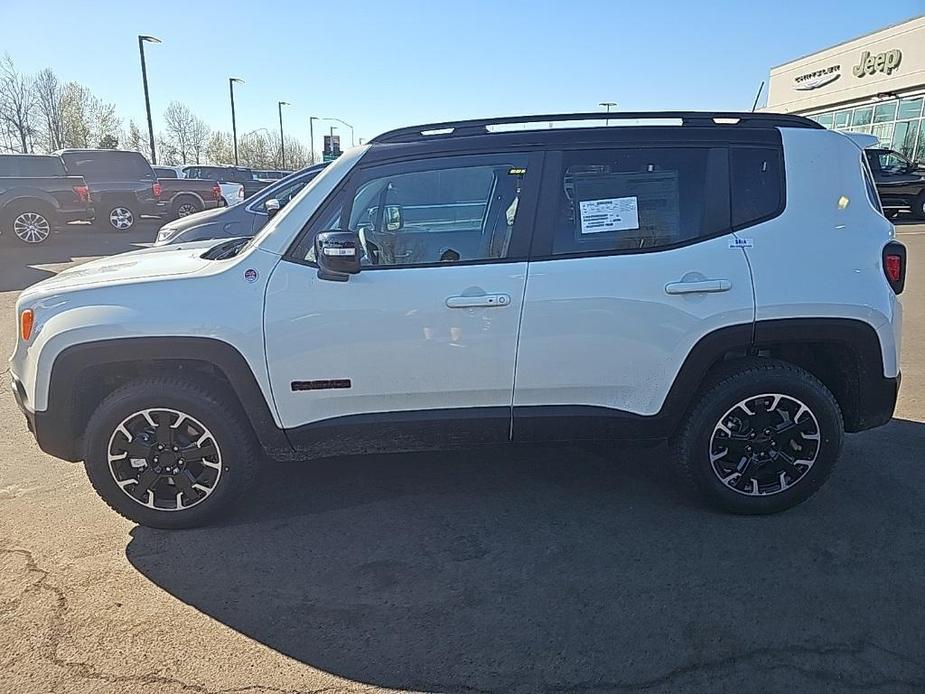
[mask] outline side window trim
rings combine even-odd
[[[403,159],[365,165],[361,161],[357,165],[309,218],[282,259],[316,268],[317,263],[304,259],[314,239],[309,239],[313,225],[331,214],[335,205],[343,204],[341,219],[350,219],[355,195],[359,187],[373,178],[372,173],[376,171],[376,177],[388,175],[390,171],[409,172],[408,163],[419,165],[425,170],[428,162],[458,160],[462,162],[489,157],[518,156],[527,158],[527,173],[524,179],[523,192],[518,204],[517,213],[511,235],[510,251],[507,257],[470,259],[451,263],[440,262],[400,265],[364,266],[363,271],[378,270],[415,269],[433,267],[450,267],[521,262],[528,260],[536,223],[536,209],[543,177],[545,153],[541,151],[527,151],[514,149],[501,151],[493,150],[458,154],[436,153],[430,156],[420,155]]]

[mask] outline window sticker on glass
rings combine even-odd
[[[639,229],[637,198],[635,196],[627,197],[580,201],[581,234],[590,234]]]

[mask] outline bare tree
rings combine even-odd
[[[190,145],[194,156],[196,165],[202,163],[201,158],[208,146],[211,130],[207,124],[198,117],[194,116],[190,133]]]
[[[287,135],[285,138],[285,156],[286,154],[285,167],[289,170],[297,170],[309,165],[310,161],[310,154],[307,146],[300,140],[294,137]]]
[[[230,133],[222,131],[213,131],[205,148],[205,156],[210,163],[217,164],[230,164],[233,160],[233,145]]]
[[[150,162],[150,148],[147,136],[133,120],[129,120],[127,130],[123,134],[122,139],[123,145],[126,149],[139,152],[145,156]]]
[[[187,106],[177,101],[172,101],[168,106],[163,115],[168,140],[179,156],[183,164],[187,164],[192,157],[193,149],[193,134],[196,118]]]
[[[32,132],[30,120],[35,108],[35,97],[32,87],[32,78],[18,71],[10,55],[6,54],[0,62],[0,120],[4,123],[6,131],[13,135],[18,142],[15,146],[19,152],[26,153],[30,151],[29,142]]]
[[[36,109],[40,120],[39,131],[41,144],[46,151],[55,151],[64,147],[64,133],[61,106],[63,87],[52,69],[46,67],[36,75],[33,87],[35,95]]]
[[[116,114],[114,104],[104,102],[95,96],[84,86],[75,82],[69,82],[64,86],[60,106],[64,147],[94,148],[119,142],[121,122]]]
[[[240,164],[259,169],[270,169],[275,167],[278,159],[279,144],[277,139],[269,134],[270,133],[265,129],[244,134],[240,137],[238,148]]]

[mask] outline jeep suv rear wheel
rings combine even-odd
[[[139,524],[162,528],[185,528],[203,524],[217,518],[252,481],[257,455],[249,425],[235,410],[205,387],[178,379],[160,378],[136,381],[112,393],[99,406],[88,423],[85,452],[85,467],[95,490],[118,513]]]
[[[831,392],[810,373],[791,364],[772,360],[742,362],[740,367],[725,371],[707,386],[692,407],[675,445],[676,457],[687,477],[709,502],[727,511],[745,514],[773,513],[789,508],[807,499],[821,486],[832,470],[840,452],[843,436],[843,423],[840,410]]]

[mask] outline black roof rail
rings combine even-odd
[[[514,116],[435,123],[400,128],[383,133],[369,140],[370,144],[410,142],[432,138],[459,137],[490,134],[488,127],[496,125],[537,123],[535,124],[595,120],[599,121],[638,120],[680,120],[683,126],[718,126],[741,125],[747,127],[767,128],[784,127],[824,129],[821,125],[807,118],[790,114],[739,112],[702,112],[680,111],[646,112],[614,112],[608,113],[595,112]]]

